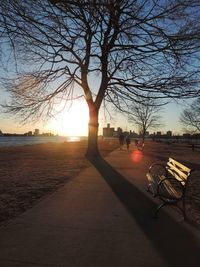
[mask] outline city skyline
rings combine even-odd
[[[11,133],[22,134],[27,132],[33,129],[39,128],[41,133],[42,132],[46,133],[50,132],[55,135],[70,136],[87,136],[87,123],[85,126],[85,133],[81,134],[65,134],[62,132],[57,131],[53,129],[50,123],[42,124],[41,122],[36,124],[31,125],[29,124],[20,126],[16,121],[12,121],[12,118],[6,119],[5,117],[2,124],[2,117],[1,122],[0,128],[3,133]],[[163,111],[163,122],[166,122],[165,125],[157,129],[150,129],[149,132],[151,133],[159,131],[166,133],[167,131],[171,131],[175,134],[183,134],[184,132],[181,128],[179,121],[179,116],[182,109],[180,105],[170,104],[168,108],[166,106],[166,112]],[[126,117],[121,114],[115,114],[114,119],[110,119],[105,117],[100,119],[99,135],[102,135],[102,129],[109,123],[113,128],[121,127],[125,131],[133,131],[138,133],[138,130],[134,126],[134,125],[130,123]]]
[[[87,123],[84,125],[82,125],[82,132],[79,134],[77,125],[77,134],[75,134],[76,126],[74,128],[74,134],[70,134],[70,132],[65,132],[61,130],[57,130],[51,125],[51,121],[44,123],[40,122],[36,124],[32,124],[20,125],[15,119],[11,117],[7,118],[0,115],[0,128],[2,132],[17,133],[27,132],[31,128],[38,128],[42,130],[40,131],[47,132],[51,132],[55,134],[64,135],[74,135],[87,136]],[[182,108],[178,105],[174,104],[170,104],[169,107],[165,107],[166,111],[162,113],[162,116],[164,124],[163,126],[157,129],[158,131],[165,132],[169,130],[173,132],[180,133],[180,134],[184,132],[179,122],[179,118]],[[126,117],[120,114],[113,115],[114,119],[106,118],[101,117],[100,121],[99,134],[102,134],[102,128],[108,123],[112,124],[115,127],[120,127],[127,131],[131,130],[138,131],[134,126],[134,125],[130,123]],[[59,122],[54,120],[53,125]],[[151,129],[150,132],[152,132],[156,130]],[[66,121],[66,129],[67,127],[67,119]],[[65,124],[64,120],[61,124]]]

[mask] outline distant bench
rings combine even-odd
[[[146,174],[148,181],[148,186],[147,191],[152,192],[154,197],[158,197],[162,202],[158,207],[155,212],[155,217],[157,217],[158,212],[163,206],[168,205],[174,205],[178,207],[183,213],[184,218],[185,220],[185,194],[188,182],[188,178],[189,178],[193,170],[187,167],[175,160],[171,158],[169,158],[165,166],[161,164],[157,163],[150,166],[148,173]],[[180,207],[179,202],[183,202]]]

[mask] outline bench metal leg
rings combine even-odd
[[[185,197],[183,197],[183,209],[182,209],[184,220],[186,219],[186,210],[185,201]]]
[[[146,190],[147,192],[151,192],[150,191],[151,184],[149,184]]]
[[[149,184],[147,189],[146,190],[147,192],[152,193],[154,198],[158,195],[155,193],[153,188],[151,184]],[[151,187],[151,191],[150,189]]]
[[[163,202],[163,203],[159,205],[154,214],[154,218],[157,218],[158,216],[157,217],[158,213],[163,206],[165,206],[166,203]]]

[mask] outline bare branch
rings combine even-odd
[[[184,109],[185,110],[181,113],[180,120],[180,121],[184,127],[184,130],[187,132],[193,132],[191,133],[198,132],[199,134],[200,130],[200,98],[199,98],[194,101],[190,105],[189,107]]]
[[[12,102],[4,106],[10,112],[26,119],[36,118],[45,116],[52,116],[53,107],[59,98],[66,102],[78,97],[84,96],[89,108],[90,116],[97,116],[91,119],[90,125],[98,125],[98,113],[103,101],[116,106],[119,110],[129,112],[129,102],[140,102],[141,97],[145,99],[150,94],[152,99],[163,99],[166,103],[169,99],[190,98],[200,96],[199,82],[200,78],[200,37],[200,8],[199,0],[159,0],[155,1],[147,0],[111,0],[104,1],[86,0],[73,1],[59,0],[5,0],[0,2],[0,32],[2,55],[2,63],[11,58],[13,64],[13,57],[17,67],[15,73],[9,73],[10,77],[9,86],[7,81],[3,80],[4,86],[12,96]]]

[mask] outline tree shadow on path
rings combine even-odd
[[[101,157],[100,157],[91,161],[91,162],[99,172],[129,213],[135,220],[146,236],[156,248],[165,260],[170,266],[198,266],[200,259],[200,242],[182,225],[177,222],[163,211],[161,213],[158,219],[154,219],[153,215],[157,205],[146,196],[124,177],[119,173]]]

